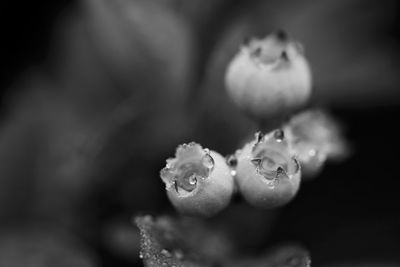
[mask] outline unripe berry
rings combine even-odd
[[[291,200],[295,195],[299,189],[301,174],[300,166],[297,160],[291,153],[289,146],[282,130],[277,130],[265,136],[260,133],[256,133],[256,139],[245,145],[241,151],[237,152],[238,164],[236,170],[236,181],[240,192],[249,203],[257,207],[266,208],[271,208],[283,205]]]
[[[193,215],[212,216],[224,208],[228,205],[234,190],[234,182],[230,169],[227,165],[225,159],[217,152],[204,149],[198,144],[192,143],[180,145],[177,149],[175,158],[168,159],[166,167],[161,170],[160,175],[166,186],[167,195],[172,203],[179,212],[189,215]]]
[[[297,156],[302,166],[302,170],[305,177],[314,177],[320,172],[326,160],[335,160],[346,156],[348,152],[347,145],[343,138],[340,125],[330,116],[320,110],[309,110],[294,116],[284,128],[287,135],[290,140],[292,149]]]
[[[311,91],[311,73],[309,65],[303,54],[301,45],[291,40],[282,32],[278,32],[270,35],[263,39],[251,39],[247,45],[242,46],[239,52],[230,63],[227,69],[225,79],[227,90],[229,95],[238,106],[257,118],[263,119],[285,113],[302,106],[309,98]]]

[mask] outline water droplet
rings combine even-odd
[[[276,181],[274,180],[276,180],[284,175],[286,176],[286,172],[283,166],[272,157],[264,156],[260,158],[255,158],[251,160],[252,163],[256,168],[257,173],[261,175],[266,179],[274,182],[272,185],[274,186]]]
[[[207,152],[207,154],[203,156],[202,161],[203,166],[204,166],[209,169],[212,169],[213,168],[215,163],[214,164],[214,160]]]
[[[281,142],[284,138],[284,131],[281,129],[277,129],[276,131],[275,129],[274,136],[275,140],[279,142]]]
[[[227,156],[226,159],[227,164],[231,167],[236,167],[238,163],[238,160],[236,156],[232,154],[232,155]]]
[[[161,252],[162,255],[166,257],[171,257],[171,253],[167,250],[166,249],[162,249]]]
[[[230,176],[236,176],[237,172],[236,170],[231,170],[230,174],[232,175]]]
[[[197,179],[195,174],[194,174],[190,176],[189,179],[189,184],[192,185],[196,185],[197,183]]]
[[[144,257],[142,252],[140,250],[139,257],[140,259],[144,259],[142,258]]]

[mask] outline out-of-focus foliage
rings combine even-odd
[[[51,267],[55,266],[66,267],[92,267],[97,266],[96,260],[86,248],[78,243],[71,236],[61,232],[47,229],[12,228],[0,233],[0,266],[25,267]]]

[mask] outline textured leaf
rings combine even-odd
[[[241,256],[238,251],[234,252],[231,241],[222,233],[210,228],[207,224],[194,219],[184,218],[180,220],[176,220],[166,217],[160,217],[155,219],[150,216],[136,217],[136,223],[140,230],[141,234],[141,251],[140,256],[147,267],[160,266],[183,266],[188,267],[197,266],[262,267],[310,267],[310,258],[307,251],[296,246],[287,246],[273,250],[259,256]]]
[[[141,234],[141,250],[140,257],[143,259],[145,266],[151,267],[166,266],[186,267],[209,266],[200,256],[192,253],[189,248],[186,239],[178,230],[171,220],[164,218],[162,218],[155,220],[150,216],[136,218],[136,223],[140,230]]]

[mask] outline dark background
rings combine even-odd
[[[327,52],[321,48],[310,57],[318,58],[313,66],[316,79],[316,92],[313,102],[328,108],[345,126],[347,137],[353,148],[352,156],[341,164],[328,164],[315,180],[302,184],[300,192],[294,201],[279,210],[278,218],[274,223],[265,242],[255,240],[253,250],[287,241],[295,241],[306,246],[310,250],[315,266],[340,262],[379,262],[400,263],[400,210],[400,177],[397,169],[399,164],[400,132],[399,128],[400,100],[398,72],[399,32],[399,7],[388,0],[377,4],[370,1],[356,1],[349,12],[344,0],[342,8],[336,4],[334,19],[315,30],[316,34],[334,29],[340,32],[339,49],[335,50],[325,46]],[[76,10],[77,1],[3,1],[1,7],[1,69],[0,86],[2,129],[6,128],[11,116],[20,106],[13,99],[14,95],[24,94],[28,89],[16,84],[32,66],[44,66],[48,69],[47,61],[56,26],[61,16],[68,10]],[[126,178],[116,179],[105,187],[99,186],[90,195],[93,215],[78,227],[77,231],[99,261],[108,266],[128,266],[137,262],[127,257],[121,257],[114,253],[97,237],[103,226],[115,217],[125,220],[137,212],[163,213],[172,211],[162,191],[162,186],[160,182],[128,182],[141,176],[156,176],[164,158],[172,154],[174,143],[149,160],[137,158],[126,152],[122,153],[123,163],[108,168],[109,173]],[[190,13],[194,10],[182,8],[191,23],[196,26],[191,28],[196,40],[201,40],[193,61],[194,68],[191,85],[198,86],[207,74],[206,58],[213,56],[212,51],[218,51],[218,38],[241,13],[250,12],[257,5],[257,1],[224,1],[221,5],[204,14]],[[330,64],[332,72],[318,71],[318,67],[330,53],[336,53],[340,59],[342,54],[351,62],[355,59],[347,55],[353,51],[364,51],[360,57],[365,56],[360,64],[365,67],[353,71],[350,66],[343,76],[338,76],[334,64],[347,64],[347,60]],[[215,137],[209,137],[212,131],[197,133],[189,132],[182,142],[194,137],[226,154],[233,150],[243,130],[237,135],[223,140],[219,133],[215,133]],[[134,183],[132,194],[141,195],[140,185],[154,187],[145,192],[157,195],[150,199],[145,196],[132,197],[125,202],[115,197],[127,183]],[[354,26],[355,35],[352,30],[346,31],[345,21],[350,15],[349,24],[367,13],[364,26]],[[222,119],[203,124],[201,118],[197,124],[211,130],[215,124],[233,126]],[[282,6],[271,0],[271,6],[276,14],[290,8],[290,2]],[[128,138],[123,132],[143,126],[138,122],[118,132],[116,136]],[[192,106],[197,104],[199,91],[188,97]],[[126,162],[133,160],[143,161],[135,167]],[[28,168],[24,160],[17,164],[20,169]],[[107,150],[118,154],[121,146],[117,144],[114,149]],[[255,27],[254,33],[262,33],[262,29]],[[15,221],[24,220],[24,216],[16,216]],[[8,202],[10,209],[20,207]],[[279,21],[265,30],[264,34],[274,27]],[[145,166],[146,171],[138,170],[139,166]],[[315,21],[327,19],[321,15]],[[379,55],[369,58],[369,54],[375,54]],[[85,233],[86,226],[92,229]],[[7,147],[14,151],[19,148]],[[319,42],[316,36],[312,41]],[[230,119],[235,119],[235,112]],[[9,185],[3,183],[3,188]]]

